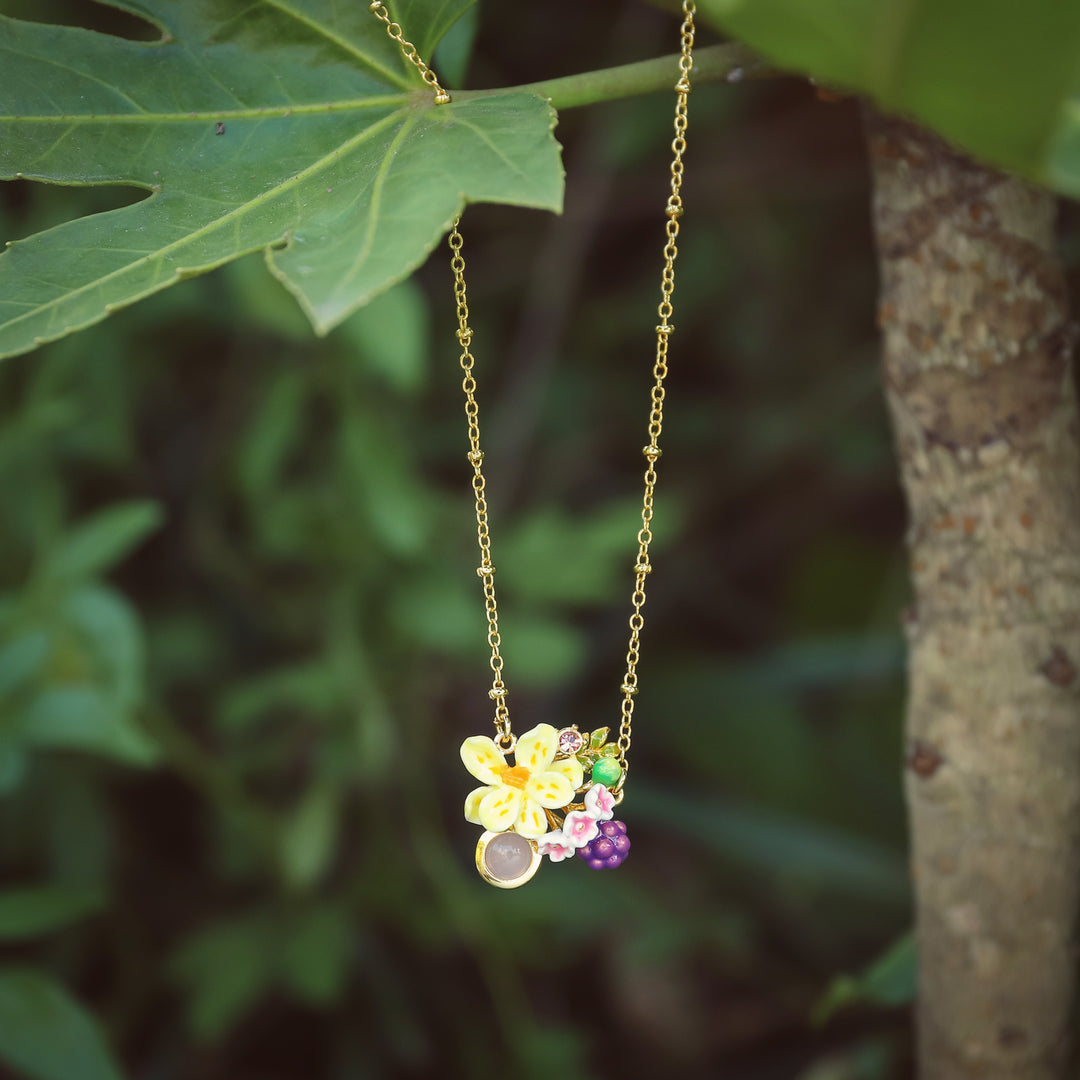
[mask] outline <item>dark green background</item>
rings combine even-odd
[[[529,888],[504,894],[483,886],[471,866],[476,832],[459,811],[472,782],[457,759],[462,738],[488,729],[487,669],[448,270],[442,251],[415,279],[320,342],[256,256],[178,287],[0,370],[0,872],[5,889],[46,885],[70,907],[30,931],[0,905],[3,963],[47,972],[97,1015],[127,1076],[141,1080],[358,1080],[369,1077],[653,1077],[671,1072],[745,1080],[885,1080],[909,1073],[905,1011],[856,1002],[816,1028],[811,1020],[838,973],[860,971],[903,933],[909,920],[901,794],[903,511],[877,379],[868,183],[856,103],[825,103],[798,79],[694,90],[661,485],[629,793],[623,807],[635,848],[617,874],[547,864]],[[566,216],[482,206],[467,212],[465,231],[506,659],[515,726],[616,723],[633,560],[673,102],[663,95],[567,113],[558,127],[568,173]],[[517,84],[671,51],[675,22],[641,4],[485,5],[467,86]],[[5,185],[3,238],[124,202],[124,192]],[[910,968],[878,980],[871,997],[903,998]],[[61,17],[84,22],[92,7],[49,5]]]

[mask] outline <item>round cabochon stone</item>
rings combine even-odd
[[[484,845],[482,855],[483,869],[493,884],[508,886],[522,883],[530,878],[535,871],[538,862],[534,845],[527,839],[514,832],[502,832],[481,840]]]

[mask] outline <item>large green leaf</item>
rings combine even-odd
[[[77,220],[16,242],[0,258],[0,356],[18,353],[101,319],[119,307],[248,252],[264,249],[271,270],[295,296],[321,333],[419,265],[467,201],[488,201],[559,209],[563,181],[551,109],[540,97],[516,92],[437,106],[365,4],[326,0],[141,0],[116,4],[151,20],[164,31],[160,42],[133,42],[87,30],[0,19],[0,178],[22,177],[60,183],[133,185],[151,194],[133,205]],[[474,0],[401,0],[389,5],[424,55]]]
[[[33,969],[0,970],[0,1059],[29,1080],[120,1080],[121,1075],[93,1018],[56,983]]]
[[[1066,193],[1080,197],[1080,4],[1053,0],[979,0],[793,0],[700,0],[701,14],[784,67],[806,72],[818,79],[870,95],[885,111],[909,114],[976,155],[1049,184]]]

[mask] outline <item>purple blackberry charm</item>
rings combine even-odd
[[[621,865],[627,856],[631,846],[625,823],[614,820],[599,822],[599,835],[578,850],[578,855],[593,869],[613,869]]]

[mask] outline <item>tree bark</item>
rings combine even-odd
[[[885,386],[910,516],[909,543],[914,603],[905,621],[909,642],[906,779],[920,964],[917,1016],[920,1074],[923,1080],[1062,1080],[1069,1072],[1080,854],[1080,445],[1064,278],[1054,246],[1055,199],[1047,193],[981,166],[911,124],[870,115],[867,124],[875,191],[874,223],[880,263]]]

